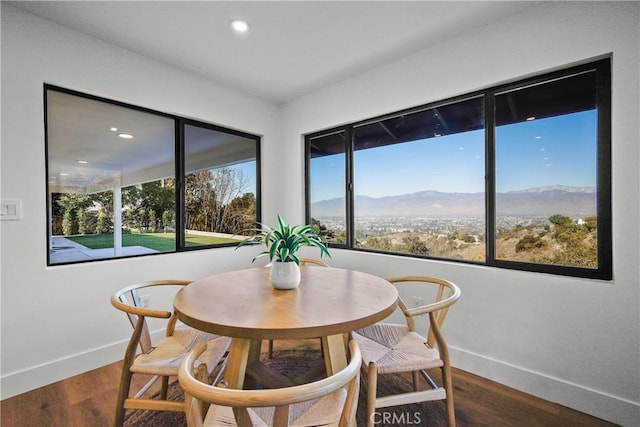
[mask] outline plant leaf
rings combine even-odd
[[[303,246],[314,246],[320,249],[321,258],[324,255],[331,256],[326,245],[315,231],[313,225],[300,225],[292,226],[286,223],[280,214],[278,216],[278,222],[277,227],[270,227],[257,221],[256,224],[261,227],[249,230],[256,234],[238,243],[236,248],[247,245],[260,244],[264,244],[267,249],[257,255],[253,260],[263,256],[269,256],[270,261],[276,259],[282,262],[288,262],[292,261],[299,265],[299,259],[295,253]]]

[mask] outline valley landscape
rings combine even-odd
[[[377,198],[355,196],[355,229],[357,246],[361,248],[482,262],[485,257],[485,193],[445,193],[434,191],[422,191],[415,193]],[[594,267],[596,262],[596,196],[593,187],[549,186],[496,194],[496,258],[500,259],[553,264]],[[344,243],[345,235],[344,212],[344,198],[321,201],[313,204],[311,210],[314,222],[329,241]]]

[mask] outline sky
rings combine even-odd
[[[496,188],[498,192],[514,191],[549,185],[584,186],[594,187],[596,183],[596,110],[582,112],[496,127]],[[397,195],[429,190],[472,193],[484,191],[485,154],[484,131],[480,130],[357,151],[354,155],[354,186],[356,194],[374,197]],[[332,155],[313,159],[311,168],[312,202],[344,196],[344,155]]]
[[[256,161],[246,162],[237,164],[229,167],[232,169],[240,171],[246,179],[246,186],[243,193],[248,192],[254,193],[255,195],[257,191],[256,186]]]

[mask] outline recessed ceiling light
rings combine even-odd
[[[231,26],[233,30],[240,33],[244,33],[248,31],[249,27],[247,22],[243,20],[237,19],[232,21],[231,22]]]
[[[119,129],[116,127],[110,127],[110,131],[115,132]]]
[[[126,133],[118,133],[118,137],[125,139],[132,139],[134,136],[130,134]]]
[[[77,163],[82,164],[88,164],[88,161],[84,160],[78,160]]]

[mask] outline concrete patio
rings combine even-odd
[[[114,257],[114,248],[96,249],[90,249],[71,240],[61,236],[52,236],[52,245],[50,251],[50,264],[57,264],[82,261],[87,261]],[[141,246],[126,246],[121,248],[121,256],[127,256],[149,254],[155,253],[158,251]]]

